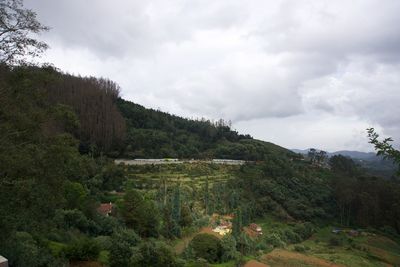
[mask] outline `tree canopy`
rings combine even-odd
[[[32,37],[32,34],[36,34],[48,30],[49,28],[41,24],[36,17],[36,13],[31,10],[24,8],[21,0],[2,0],[0,3],[0,63],[15,64],[25,62],[26,56],[33,57],[37,56],[49,47],[47,44]]]

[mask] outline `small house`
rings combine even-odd
[[[221,219],[219,223],[212,231],[217,233],[223,236],[232,232],[232,223],[228,221],[222,220]]]
[[[231,233],[232,229],[231,231],[231,228],[229,228],[222,226],[218,226],[211,231],[218,233],[220,235],[225,236],[227,234]]]
[[[113,205],[110,201],[109,203],[101,203],[99,207],[97,208],[97,212],[105,216],[109,216],[112,213]]]
[[[260,235],[262,235],[262,228],[258,225],[254,223],[251,223],[250,225],[250,229],[254,231]]]
[[[0,267],[6,267],[10,266],[8,264],[8,260],[4,257],[0,255]]]

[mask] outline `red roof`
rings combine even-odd
[[[112,208],[113,206],[111,202],[109,203],[101,203],[99,207],[98,206],[97,211],[101,214],[105,215],[109,215],[112,211]]]
[[[254,223],[251,223],[250,226],[251,229],[256,231],[260,230],[258,231],[261,231],[261,227]]]

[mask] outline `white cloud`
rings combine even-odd
[[[260,138],[288,147],[306,148],[312,146],[330,150],[349,149],[371,150],[365,139],[365,128],[375,126],[382,132],[400,140],[399,102],[400,98],[400,33],[397,26],[400,22],[400,2],[396,0],[383,0],[331,1],[325,0],[237,1],[182,1],[148,1],[30,0],[25,3],[37,12],[41,21],[53,29],[44,37],[52,48],[44,58],[66,71],[88,75],[106,76],[120,83],[124,97],[143,105],[190,117],[224,118],[233,120],[235,126],[243,133],[249,132]]]

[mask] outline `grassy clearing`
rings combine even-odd
[[[338,267],[343,265],[335,264],[326,260],[310,255],[303,254],[282,249],[276,249],[271,252],[265,255],[261,259],[261,261],[266,263],[272,267],[291,266],[295,267],[299,266],[328,267]]]
[[[331,226],[321,228],[309,239],[297,244],[288,245],[284,248],[274,250],[264,255],[262,262],[266,263],[271,266],[357,266],[361,267],[386,266],[400,266],[400,245],[394,241],[386,237],[369,233],[357,236],[351,236],[344,232],[337,234],[331,232],[335,228]],[[296,224],[296,222],[290,221],[282,221],[270,216],[256,221],[263,229],[264,237],[276,232],[281,232],[292,229]]]
[[[377,266],[398,265],[400,260],[400,246],[390,239],[380,236],[376,236],[370,235],[366,236],[350,237],[345,233],[335,234],[331,232],[333,228],[331,227],[326,227],[321,229],[311,238],[299,244],[306,249],[305,255],[314,256],[331,262],[339,265],[348,266],[370,267]],[[295,250],[295,245],[288,246],[288,250]]]

